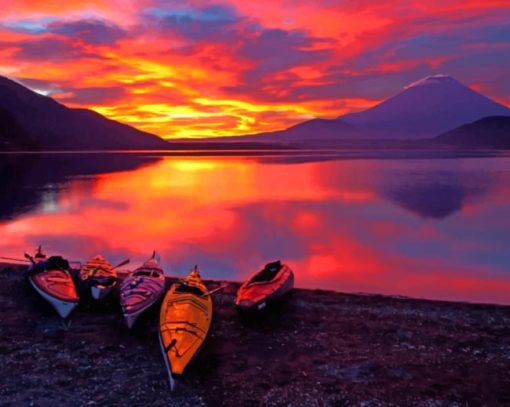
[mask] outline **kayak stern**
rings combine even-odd
[[[50,303],[60,316],[64,319],[68,317],[77,305],[79,303],[76,301],[64,301],[56,298],[50,295],[39,287],[30,277],[30,282],[33,287],[44,299]]]
[[[112,288],[113,287],[97,286],[91,286],[90,289],[91,294],[92,298],[96,300],[100,300],[106,297],[110,292]]]

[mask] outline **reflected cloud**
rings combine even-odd
[[[503,216],[510,203],[510,158],[404,160],[350,159],[296,163],[260,161],[260,157],[174,157],[154,158],[127,156],[122,159],[106,156],[102,172],[97,164],[90,168],[95,159],[64,169],[62,160],[51,163],[47,158],[27,169],[25,165],[17,169],[22,181],[17,190],[12,179],[0,193],[14,192],[20,198],[9,206],[0,225],[0,252],[15,257],[22,251],[42,244],[50,250],[79,261],[102,252],[112,263],[128,258],[134,268],[155,249],[161,253],[163,265],[169,275],[183,275],[195,264],[199,264],[207,278],[243,280],[267,261],[278,259],[287,261],[295,271],[298,286],[435,298],[508,303],[510,251],[505,242],[510,241],[510,217]],[[52,176],[45,175],[45,169],[57,172]],[[47,196],[36,188],[45,185]],[[427,198],[436,196],[439,205]]]
[[[91,108],[111,118],[167,138],[249,134],[283,129],[313,117],[333,118],[346,113],[370,108],[411,82],[435,72],[446,72],[490,97],[509,105],[508,42],[508,4],[503,1],[451,1],[425,8],[422,1],[359,2],[322,0],[314,2],[300,0],[278,2],[266,0],[251,2],[236,0],[172,1],[150,0],[124,1],[91,0],[55,1],[16,0],[3,2],[0,11],[0,74],[45,85],[32,88],[44,91],[72,107]]]
[[[85,194],[91,190],[92,178],[83,178],[120,171],[128,171],[146,165],[158,162],[159,158],[132,154],[99,154],[95,155],[65,154],[2,154],[0,162],[0,198],[0,220],[10,219],[35,209],[41,204],[45,211],[56,211],[59,207],[57,201],[62,196],[61,191],[65,191],[68,187],[71,178],[81,178],[81,193]]]

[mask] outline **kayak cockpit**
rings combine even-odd
[[[206,293],[198,287],[196,286],[183,283],[181,283],[176,287],[174,292],[177,293],[188,293],[193,294],[198,296],[202,296]]]
[[[252,278],[249,282],[249,284],[253,283],[268,282],[274,279],[282,268],[281,262],[279,260],[277,261],[266,264],[264,268]]]
[[[133,272],[132,276],[134,277],[138,277],[138,276],[142,277],[146,277],[159,278],[160,277],[162,273],[160,271],[156,270],[148,270],[144,269],[146,270],[140,270]]]

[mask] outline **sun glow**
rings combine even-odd
[[[260,0],[257,4],[236,0],[185,2],[178,7],[172,2],[149,0],[127,2],[98,0],[61,2],[20,0],[0,7],[2,22],[0,29],[0,75],[6,75],[71,107],[90,108],[108,117],[156,134],[164,138],[228,136],[280,130],[314,117],[331,118],[372,106],[414,79],[439,71],[446,71],[468,85],[473,84],[495,100],[508,104],[508,96],[499,84],[508,79],[503,58],[508,48],[508,42],[491,40],[500,37],[507,20],[506,2],[463,2],[455,0],[443,6],[425,7],[422,2],[411,1],[403,5],[391,1],[383,6],[373,2],[341,4],[321,0],[317,5],[298,0],[289,9],[284,2]],[[480,64],[468,63],[476,59]]]

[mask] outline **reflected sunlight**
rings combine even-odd
[[[169,274],[183,274],[193,263],[203,264],[210,278],[243,279],[267,261],[278,258],[286,260],[297,273],[297,286],[466,300],[508,302],[505,290],[510,290],[510,278],[504,266],[509,260],[505,240],[493,236],[508,236],[510,220],[501,216],[510,201],[508,171],[509,159],[501,159],[496,167],[490,167],[487,160],[457,160],[457,169],[441,160],[427,161],[346,160],[305,162],[290,165],[285,159],[239,157],[163,157],[150,164],[133,169],[67,177],[66,181],[52,180],[52,189],[35,190],[39,199],[36,206],[28,206],[13,218],[0,222],[1,250],[6,255],[16,257],[21,247],[31,249],[39,244],[75,260],[102,253],[115,261],[130,257],[134,266],[156,248],[161,253],[164,267]],[[438,183],[443,186],[442,206],[430,211],[427,199],[434,199],[434,195],[428,195]],[[408,183],[406,176],[411,164],[418,184]],[[481,168],[491,170],[489,183]],[[78,162],[87,157],[74,157],[72,166]],[[15,187],[23,187],[22,179]]]

